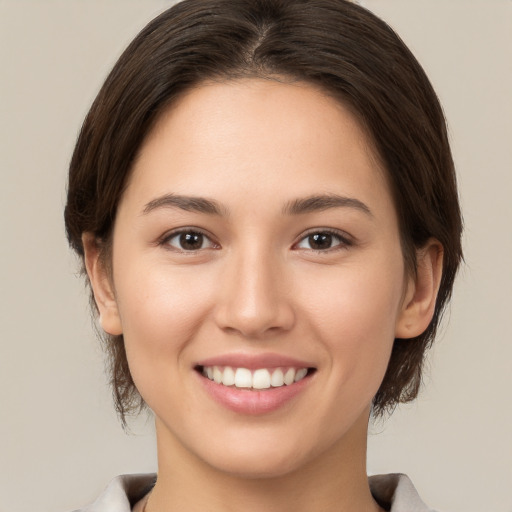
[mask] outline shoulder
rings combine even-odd
[[[73,512],[131,512],[133,505],[152,489],[156,480],[156,474],[135,474],[133,475],[125,475],[119,476],[113,479],[101,495],[91,504],[81,509]]]
[[[421,499],[410,479],[405,474],[390,474],[386,475],[378,475],[369,477],[370,488],[374,497],[382,506],[387,507],[390,512],[433,512]]]

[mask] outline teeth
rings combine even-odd
[[[240,388],[252,388],[252,375],[249,369],[242,368],[238,368],[235,373],[235,387]]]
[[[220,367],[214,367],[213,372],[213,380],[218,384],[222,382],[223,372],[218,368]]]
[[[218,384],[226,386],[234,386],[238,388],[255,389],[259,390],[266,389],[273,387],[281,387],[285,385],[290,385],[301,380],[306,376],[308,372],[307,368],[279,368],[271,370],[263,368],[252,371],[245,368],[239,368],[212,366],[214,367],[204,367],[202,372],[204,376]]]
[[[226,367],[224,370],[222,380],[222,384],[225,386],[231,386],[235,384],[235,373],[231,367]]]
[[[284,375],[284,384],[289,385],[290,385],[294,382],[295,376],[295,369],[291,368],[289,369],[288,369]]]
[[[252,387],[256,389],[266,389],[270,388],[271,384],[271,379],[269,371],[266,369],[259,369],[254,372],[252,380]]]
[[[280,387],[284,385],[284,377],[282,369],[278,369],[273,372],[273,373],[271,377],[271,383],[272,387]]]
[[[296,373],[294,378],[294,382],[296,382],[302,379],[306,376],[307,372],[307,369],[305,368],[300,368]]]

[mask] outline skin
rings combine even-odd
[[[441,272],[442,250],[434,239],[418,252],[418,275],[406,276],[400,242],[397,218],[386,177],[358,121],[345,107],[309,84],[249,79],[231,82],[205,84],[190,91],[166,112],[143,144],[118,209],[113,236],[112,277],[102,268],[93,234],[85,233],[86,263],[105,331],[124,336],[131,373],[140,393],[155,414],[159,465],[158,481],[147,505],[147,512],[184,510],[235,511],[380,511],[370,493],[366,473],[366,435],[371,402],[383,378],[395,337],[409,338],[422,333],[431,319]],[[277,411],[255,416],[235,413],[218,404],[203,390],[193,365],[203,359],[229,353],[259,354],[264,352],[296,357],[317,369],[301,392]],[[342,205],[297,213],[288,208],[296,199],[334,194],[352,200]],[[161,200],[167,194],[205,198],[218,204],[219,214],[185,210]],[[175,230],[203,232],[203,242],[194,250],[183,249]],[[335,233],[320,250],[308,236],[328,231]]]

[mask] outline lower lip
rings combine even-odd
[[[228,409],[240,414],[251,415],[259,415],[275,411],[283,407],[291,401],[308,386],[313,375],[309,375],[299,381],[292,384],[279,387],[262,390],[252,390],[240,388],[223,386],[205,377],[198,373],[199,378],[206,391],[215,401]]]

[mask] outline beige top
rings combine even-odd
[[[142,512],[148,494],[154,486],[156,479],[156,474],[142,474],[138,475],[125,475],[114,478],[106,489],[95,502],[86,507],[74,512]],[[370,488],[374,497],[382,507],[392,512],[434,512],[424,504],[409,478],[402,474],[389,474],[369,477]]]

